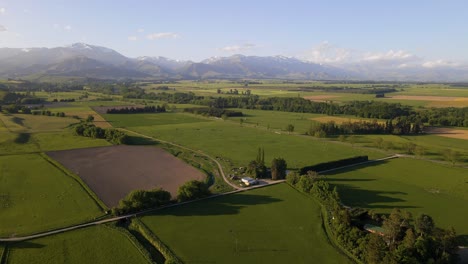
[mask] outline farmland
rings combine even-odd
[[[125,235],[117,230],[102,226],[97,226],[85,229],[81,229],[67,233],[32,240],[13,244],[9,246],[9,252],[6,264],[52,263],[123,263],[149,263],[139,251]]]
[[[129,129],[140,133],[186,146],[196,150],[200,150],[212,156],[217,156],[227,158],[236,166],[246,166],[248,162],[255,158],[258,147],[265,147],[265,158],[268,162],[275,157],[281,156],[287,160],[289,168],[297,168],[325,161],[332,160],[364,154],[369,154],[371,158],[382,157],[383,155],[377,152],[352,148],[351,146],[327,142],[310,137],[291,135],[284,133],[278,134],[272,131],[250,127],[241,127],[240,124],[220,120],[211,122],[204,122],[170,125],[131,127]]]
[[[199,262],[207,262],[240,263],[257,263],[261,262],[276,263],[308,263],[312,262],[329,263],[348,263],[347,259],[336,251],[329,243],[322,226],[320,205],[285,184],[277,185],[221,197],[163,210],[158,213],[142,217],[143,222],[186,263]]]
[[[49,152],[47,154],[62,164],[69,170],[80,176],[83,180],[99,197],[109,208],[118,205],[118,202],[133,190],[148,190],[160,187],[170,192],[175,197],[177,193],[177,188],[185,182],[193,179],[204,180],[206,176],[201,172],[190,166],[161,149],[156,147],[132,146],[112,146],[107,147]]]
[[[414,214],[425,213],[433,216],[437,224],[446,228],[453,225],[459,235],[464,236],[468,235],[468,226],[466,222],[468,211],[463,209],[468,202],[468,190],[466,186],[468,181],[468,175],[464,168],[455,168],[414,159],[404,159],[400,158],[381,163],[366,165],[345,171],[327,173],[326,180],[338,187],[342,199],[345,204],[350,206],[368,208],[380,213],[389,213],[393,207],[407,210]]]
[[[18,155],[0,156],[0,217],[2,221],[0,227],[0,235],[5,236],[29,234],[58,227],[79,223],[83,221],[90,220],[103,214],[102,210],[85,191],[75,179],[65,174],[48,162],[40,154],[29,154],[25,155]]]

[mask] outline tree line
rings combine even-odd
[[[106,113],[109,114],[127,114],[146,113],[161,113],[166,112],[166,108],[163,104],[163,106],[156,105],[158,106],[133,107],[115,108],[106,109]]]
[[[333,121],[329,121],[325,123],[312,123],[307,133],[309,135],[319,137],[325,137],[331,135],[363,134],[389,134],[400,135],[419,134],[423,132],[424,125],[420,121],[412,122],[404,116],[384,122],[370,121],[349,121],[338,124]]]
[[[196,108],[185,108],[184,111],[185,112],[202,115],[207,116],[211,116],[220,118],[235,117],[242,117],[243,113],[240,111],[229,110],[220,108],[215,108],[211,107],[207,108],[203,107],[204,108],[198,108],[194,107]]]

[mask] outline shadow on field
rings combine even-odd
[[[128,142],[125,144],[130,145],[156,145],[159,143],[154,140],[148,138],[137,136],[128,136]]]
[[[323,175],[327,176],[331,175],[335,175],[353,171],[361,169],[370,167],[374,167],[384,165],[389,162],[386,160],[382,160],[384,161],[375,161],[360,165],[353,166],[341,169],[337,169],[337,170],[325,173]]]
[[[468,247],[468,235],[458,235],[457,238],[458,244],[465,247]],[[468,256],[468,253],[467,254]]]
[[[22,122],[26,119],[18,117],[14,117],[10,119],[12,120],[12,121],[17,124],[21,126],[24,126],[24,122]]]
[[[382,191],[368,190],[355,187],[350,185],[344,184],[340,184],[330,183],[330,185],[337,187],[340,197],[344,202],[347,206],[356,207],[360,207],[372,209],[377,209],[375,208],[384,209],[398,208],[402,209],[415,208],[420,208],[416,206],[404,205],[396,205],[393,203],[403,203],[407,200],[400,198],[388,196],[391,195],[407,195],[407,193],[398,191]],[[385,203],[390,203],[389,205],[385,205]],[[349,179],[352,180],[357,180],[355,179]]]
[[[24,242],[13,243],[8,245],[9,248],[23,249],[28,248],[43,248],[46,246],[41,244],[31,242],[29,241],[22,241]]]
[[[29,142],[31,135],[28,133],[19,133],[16,138],[15,137],[14,143],[19,144],[25,144]]]
[[[147,214],[150,215],[163,215],[186,216],[199,216],[222,215],[231,215],[238,214],[243,207],[255,207],[256,205],[269,204],[282,201],[282,200],[274,197],[263,195],[237,193],[234,195],[228,195],[220,197],[192,203],[162,210],[158,212]]]

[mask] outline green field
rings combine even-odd
[[[0,230],[0,236],[23,235],[70,225],[93,219],[103,214],[102,211],[77,181],[56,168],[38,154],[28,154],[26,155],[18,155],[0,156],[0,217],[1,221]]]
[[[298,192],[286,184],[277,185],[202,201],[163,210],[158,213],[142,217],[143,222],[186,263],[200,262],[205,263],[348,263],[349,261],[334,248],[329,243],[322,225],[321,210],[319,205],[310,198]]]
[[[9,255],[6,263],[11,264],[50,263],[75,263],[79,264],[84,263],[149,263],[127,237],[122,233],[116,230],[102,226],[97,226],[65,233],[10,245],[9,248]]]
[[[223,157],[229,159],[237,166],[246,166],[250,160],[255,159],[259,147],[265,148],[265,159],[268,165],[271,160],[275,157],[282,157],[286,159],[289,168],[297,168],[322,162],[360,155],[369,155],[371,158],[382,157],[383,154],[366,149],[353,148],[349,145],[339,144],[322,140],[307,136],[289,135],[286,133],[282,133],[256,128],[246,126],[242,127],[236,123],[219,120],[218,121],[151,126],[131,127],[129,129],[140,133],[183,145],[194,149],[203,151],[213,156]]]
[[[420,160],[399,158],[380,163],[358,167],[345,171],[327,174],[326,178],[329,182],[337,187],[343,202],[348,206],[368,208],[381,213],[388,213],[394,208],[398,208],[408,210],[416,216],[420,213],[430,214],[435,220],[437,225],[446,228],[453,225],[459,235],[468,236],[468,227],[466,219],[468,219],[468,211],[465,207],[468,203],[468,170],[463,168],[455,168]]]
[[[198,117],[194,115],[178,113],[159,113],[155,114],[104,114],[103,117],[115,127],[128,127],[145,126],[162,125],[179,124],[192,123],[205,122],[209,122],[209,120],[202,117]]]

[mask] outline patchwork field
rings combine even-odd
[[[61,131],[65,128],[71,124],[79,122],[75,119],[64,117],[40,116],[21,114],[8,114],[10,115],[0,113],[0,117],[1,121],[8,131],[17,132],[26,132],[30,133],[35,132],[40,132]]]
[[[350,206],[368,208],[383,213],[388,213],[394,208],[398,208],[408,210],[416,216],[420,213],[430,214],[441,227],[453,226],[459,235],[468,236],[468,226],[466,221],[468,214],[466,207],[468,203],[468,170],[463,168],[455,168],[420,160],[399,158],[376,164],[360,166],[346,171],[327,173],[326,178],[330,183],[336,186],[344,203]]]
[[[320,206],[314,201],[284,183],[273,186],[225,196],[162,210],[157,213],[142,217],[143,222],[186,263],[350,263],[347,259],[330,245],[323,229]]]
[[[18,155],[0,156],[0,236],[4,237],[28,234],[74,224],[93,219],[103,214],[101,209],[86,192],[77,181],[52,165],[38,154],[29,154],[25,155]]]
[[[386,96],[386,99],[395,100],[423,101],[426,102],[428,107],[468,107],[468,97],[458,97],[442,96],[438,96],[404,95],[392,95],[390,96]]]
[[[108,207],[116,206],[120,200],[126,196],[130,191],[140,189],[153,189],[157,187],[161,187],[170,192],[175,197],[179,186],[192,179],[203,180],[206,176],[201,172],[168,153],[162,149],[155,147],[133,146],[122,146],[117,146],[48,152],[47,154],[58,161],[68,169],[81,177],[86,184],[91,188]]]
[[[85,263],[120,263],[124,264],[131,263],[149,263],[139,251],[135,245],[122,233],[116,230],[103,226],[96,226],[88,228],[74,231],[19,243],[9,246],[9,252],[6,264],[55,263],[74,263],[78,264]]]

